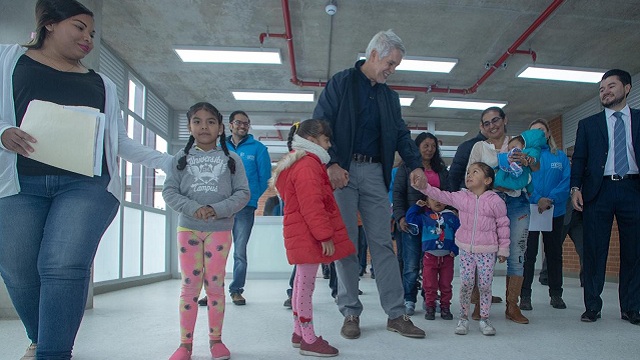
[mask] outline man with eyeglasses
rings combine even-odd
[[[251,197],[246,207],[236,214],[232,231],[233,237],[234,252],[233,279],[229,286],[232,301],[236,305],[245,305],[246,301],[242,294],[244,290],[247,268],[247,246],[254,222],[258,200],[268,187],[268,182],[271,176],[271,161],[266,146],[249,134],[250,124],[250,119],[244,111],[239,110],[234,112],[229,116],[229,127],[231,134],[226,138],[228,149],[239,155],[242,160],[250,187]]]

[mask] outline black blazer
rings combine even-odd
[[[604,176],[604,169],[606,162],[609,149],[608,133],[604,109],[603,111],[584,119],[579,122],[572,161],[570,186],[581,188],[582,197],[585,203],[594,199],[598,193]],[[631,115],[631,122],[632,140],[636,161],[640,161],[640,110],[636,109],[630,109]]]

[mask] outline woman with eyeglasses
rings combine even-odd
[[[507,261],[506,296],[506,318],[520,324],[526,324],[530,321],[521,313],[517,303],[520,295],[523,279],[525,254],[528,235],[530,209],[527,195],[525,189],[513,190],[502,188],[496,188],[495,190],[505,202],[507,207],[507,214],[510,221],[510,254]],[[477,162],[483,162],[495,169],[498,167],[498,153],[508,152],[508,143],[511,137],[506,134],[506,126],[509,120],[502,109],[498,107],[490,107],[482,112],[480,126],[483,133],[487,136],[487,140],[476,143],[472,149],[468,165]],[[509,160],[518,162],[523,166],[528,166],[533,163],[532,159],[524,153],[514,153]],[[479,319],[479,306],[477,305],[471,318]],[[476,291],[474,290],[473,300],[477,299],[475,295]]]

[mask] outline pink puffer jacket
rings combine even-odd
[[[428,196],[443,203],[454,207],[459,210],[460,226],[455,235],[455,243],[459,248],[472,253],[495,253],[499,256],[509,257],[510,232],[509,228],[510,222],[507,216],[506,204],[495,192],[488,190],[478,197],[472,192],[465,189],[455,192],[442,191],[429,185],[423,192]]]

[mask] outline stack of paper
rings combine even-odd
[[[101,175],[104,137],[105,115],[93,108],[72,106],[66,106],[39,100],[31,101],[23,118],[20,128],[36,139],[37,143],[29,144],[36,150],[29,155],[31,159],[63,169],[88,176]]]

